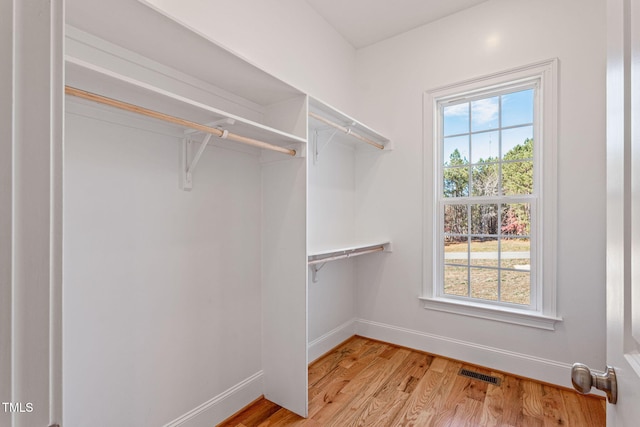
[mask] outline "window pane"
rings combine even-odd
[[[495,204],[477,204],[471,206],[471,233],[478,235],[498,235],[498,206]]]
[[[443,162],[444,166],[459,166],[468,164],[469,160],[469,136],[467,135],[454,137],[444,138],[443,147]]]
[[[479,163],[497,161],[499,157],[499,134],[496,130],[491,132],[485,132],[478,134],[472,134],[471,141],[472,163]]]
[[[539,182],[543,170],[540,162],[542,152],[534,144],[534,139],[543,130],[537,118],[542,117],[535,87],[523,87],[521,82],[504,81],[505,85],[485,87],[481,99],[465,98],[470,92],[460,91],[459,96],[438,99],[438,148],[442,151],[434,160],[437,185],[442,185],[444,190],[433,199],[439,209],[438,219],[440,232],[434,239],[433,249],[442,253],[437,270],[443,269],[444,281],[439,284],[437,295],[448,297],[462,297],[491,304],[521,304],[530,307],[539,285],[532,280],[538,277],[533,271],[539,269],[538,251],[532,251],[532,245],[539,249],[535,234],[541,225],[532,222],[538,218],[532,211],[538,202],[541,188],[534,184],[534,178]],[[457,99],[456,104],[446,104],[446,99]]]
[[[469,246],[467,237],[453,236],[446,236],[444,243],[444,262],[447,264],[455,264],[468,265],[468,258],[469,260],[468,250]]]
[[[511,271],[501,270],[501,301],[518,304],[529,305],[531,301],[530,296],[530,290],[531,284],[530,277],[530,273],[525,271]]]
[[[533,126],[525,126],[516,128],[503,130],[501,142],[502,146],[502,155],[504,160],[533,159]]]
[[[470,246],[470,265],[490,267],[498,267],[498,255],[499,251],[498,244],[498,238],[472,238]]]
[[[445,266],[444,269],[444,293],[449,295],[468,296],[468,267]]]
[[[444,107],[443,118],[443,133],[445,136],[465,133],[469,133],[469,103],[465,103]]]
[[[468,234],[468,222],[467,205],[444,205],[444,233],[451,234]],[[463,239],[467,239],[465,235]]]
[[[502,127],[506,127],[524,124],[533,123],[533,89],[528,89],[528,90],[511,93],[502,96]]]
[[[521,203],[519,204],[506,204],[502,205],[502,209],[501,218],[502,222],[501,227],[501,233],[504,235],[519,235],[528,236],[531,232],[531,217],[530,204],[526,203]]]
[[[515,162],[503,163],[502,168],[502,190],[504,195],[512,195],[533,194],[533,162],[529,161],[525,162]]]
[[[490,163],[472,167],[472,196],[494,196],[498,195],[498,171],[499,167],[497,163]]]
[[[472,131],[475,132],[485,130],[498,128],[499,122],[499,96],[482,99],[471,102],[471,115]]]
[[[504,268],[514,269],[520,271],[530,271],[530,240],[527,238],[503,238],[500,242],[500,249],[501,267]]]
[[[461,168],[444,168],[443,197],[465,197],[469,195],[469,170],[466,166]]]
[[[498,301],[498,270],[494,269],[480,268],[474,268],[472,267],[470,272],[471,284],[470,288],[472,297],[487,300]]]

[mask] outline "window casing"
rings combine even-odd
[[[557,60],[551,60],[429,91],[425,97],[425,148],[425,162],[426,170],[433,169],[433,174],[425,174],[425,278],[422,298],[426,308],[549,329],[553,329],[558,319],[555,306],[556,142],[556,78]]]

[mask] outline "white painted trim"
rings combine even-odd
[[[542,315],[537,312],[513,309],[487,304],[475,303],[468,301],[456,301],[444,298],[424,298],[420,298],[424,303],[424,308],[439,311],[503,322],[548,330],[555,330],[555,324],[562,321],[562,318]]]
[[[356,324],[356,333],[361,336],[442,356],[544,382],[570,388],[572,385],[570,380],[571,364],[532,356],[520,353],[455,339],[447,337],[362,319],[357,319]]]
[[[62,223],[63,97],[64,65],[62,60],[64,13],[63,2],[38,1],[26,2],[8,1],[0,6],[3,41],[0,45],[3,65],[0,69],[1,119],[0,168],[0,213],[3,217],[0,223],[0,293],[3,325],[0,329],[0,353],[1,400],[32,403],[33,410],[26,418],[10,411],[1,411],[0,424],[17,427],[47,425],[60,423],[62,414]]]
[[[0,6],[0,58],[0,124],[0,400],[7,401],[11,399],[12,393],[12,332],[13,326],[12,315],[13,239],[13,161],[14,145],[13,136],[15,125],[13,118],[13,101],[16,88],[14,82],[14,42],[16,35],[15,24],[13,19],[15,6],[13,1],[1,1]],[[11,414],[0,411],[0,425],[11,425]]]
[[[65,75],[64,57],[65,41],[65,6],[56,2],[51,2],[50,8],[51,18],[51,27],[50,31],[51,47],[50,65],[51,77],[51,118],[50,131],[51,135],[50,184],[50,260],[49,265],[50,271],[49,332],[50,353],[49,368],[50,372],[49,391],[49,422],[61,424],[63,417],[63,274],[63,249],[64,229],[63,225],[64,197],[64,167],[65,101],[64,89]]]
[[[537,118],[537,129],[534,133],[543,143],[536,143],[535,162],[541,166],[535,180],[539,196],[533,217],[538,219],[536,237],[532,242],[542,242],[531,246],[532,256],[537,264],[531,278],[540,285],[536,290],[532,289],[533,315],[539,318],[559,319],[557,315],[556,253],[557,249],[557,170],[558,58],[551,59],[426,91],[423,100],[423,145],[432,148],[423,150],[424,213],[423,228],[423,286],[421,299],[429,302],[444,299],[438,298],[437,283],[440,266],[439,255],[433,244],[439,237],[438,204],[435,195],[440,193],[439,168],[433,167],[434,159],[441,159],[437,135],[440,131],[437,107],[438,102],[448,101],[466,97],[474,97],[518,84],[527,85],[538,81],[537,110],[542,112],[542,116]],[[470,316],[467,303],[451,298],[446,311]],[[443,310],[442,304],[424,304],[429,309],[436,307]],[[504,315],[506,322],[513,323],[513,316]],[[501,321],[497,316],[483,317]],[[513,312],[508,308],[504,308],[505,313]],[[496,311],[500,306],[496,304]]]
[[[472,96],[482,92],[491,91],[504,85],[505,82],[512,82],[510,84],[519,80],[526,81],[536,77],[542,73],[550,71],[557,72],[558,61],[557,57],[552,59],[544,60],[518,67],[486,75],[473,78],[432,89],[426,92],[429,94],[437,94],[437,98],[441,99],[465,92],[463,87],[468,87],[466,94]],[[557,80],[553,81],[554,91],[557,84]]]
[[[629,352],[624,354],[624,358],[629,364],[635,373],[636,375],[640,377],[640,354],[636,351],[632,351],[634,352]]]
[[[209,427],[217,424],[228,418],[230,414],[234,414],[259,397],[263,394],[263,372],[259,371],[246,379],[207,401],[183,415],[164,425],[163,427]]]
[[[308,358],[310,364],[339,345],[355,335],[356,327],[356,319],[354,318],[346,322],[316,339],[312,341],[308,344]]]

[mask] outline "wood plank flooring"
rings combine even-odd
[[[346,427],[351,426],[526,426],[546,427],[553,426],[596,427],[605,426],[605,400],[596,397],[582,396],[570,390],[559,388],[465,364],[461,362],[355,336],[309,366],[309,418],[305,419],[263,398],[219,425],[219,427],[330,426]],[[461,368],[497,377],[502,381],[499,386],[458,375]]]

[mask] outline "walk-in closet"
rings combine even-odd
[[[290,86],[140,2],[122,2],[126,16],[114,41],[110,22],[104,22],[88,8],[80,27],[66,27],[65,84],[65,170],[64,321],[66,413],[73,424],[87,425],[104,404],[123,408],[127,419],[138,425],[156,425],[179,406],[189,418],[205,417],[207,404],[194,413],[198,396],[241,384],[246,395],[254,390],[301,415],[307,415],[307,347],[310,342],[316,358],[355,333],[355,256],[381,257],[391,249],[391,239],[357,234],[355,156],[382,155],[391,148],[389,140],[356,120]],[[141,395],[145,395],[143,406],[166,400],[165,410],[141,413],[126,404]],[[131,21],[144,22],[147,30],[163,35],[164,44],[125,32],[137,29]],[[102,399],[95,399],[93,384],[101,384]],[[174,391],[189,385],[191,389],[174,400]],[[338,327],[347,328],[339,334],[330,334]],[[229,366],[223,372],[210,366]],[[108,422],[116,423],[122,413]]]
[[[607,158],[607,8],[620,0],[472,0],[391,2],[355,0],[28,0],[0,0],[0,167],[0,398],[16,403],[0,419],[15,427],[55,424],[62,426],[213,427],[264,397],[270,410],[283,408],[316,424],[308,403],[324,392],[309,380],[309,366],[321,366],[311,377],[328,388],[324,419],[334,398],[350,413],[340,382],[347,371],[358,376],[348,390],[365,390],[369,381],[390,397],[396,379],[412,392],[458,363],[532,380],[546,394],[546,383],[569,390],[574,361],[601,371],[607,364]],[[493,398],[503,392],[482,384],[476,397]],[[402,366],[403,381],[395,374],[405,356],[419,366]],[[465,395],[463,407],[473,410],[481,401]],[[367,390],[367,402],[375,406],[379,390]],[[367,363],[374,363],[377,380],[367,377]],[[14,414],[29,403],[33,413]],[[552,420],[551,409],[535,418]],[[331,353],[336,366],[322,360]]]

